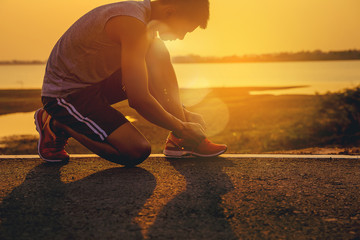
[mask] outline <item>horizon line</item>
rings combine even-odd
[[[193,57],[207,59],[213,59],[236,58],[242,58],[261,57],[259,56],[268,57],[275,56],[285,54],[292,55],[301,54],[299,53],[314,54],[320,54],[343,53],[359,53],[360,55],[360,49],[354,48],[355,49],[338,50],[334,50],[324,51],[319,49],[315,50],[311,50],[291,51],[282,51],[269,53],[251,54],[244,54],[240,55],[236,54],[230,55],[221,55],[223,56],[206,55],[208,56],[192,53],[184,55],[180,55],[172,56],[172,58],[180,58]],[[14,59],[10,60],[0,60],[0,64],[44,64],[48,61],[46,60],[32,59],[33,60],[17,59]]]

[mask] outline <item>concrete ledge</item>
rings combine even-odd
[[[224,154],[219,157],[226,158],[249,159],[307,159],[350,159],[354,160],[360,159],[360,155],[340,155],[330,154],[326,155],[306,154]],[[5,159],[9,160],[16,159],[36,159],[40,157],[37,155],[0,155],[0,159]],[[97,155],[93,154],[71,154],[70,156],[73,158],[89,158],[98,157]],[[165,157],[163,154],[151,154],[149,158],[158,158]]]

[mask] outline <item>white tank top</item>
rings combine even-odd
[[[110,18],[121,15],[134,17],[147,24],[150,18],[151,12],[150,0],[144,0],[143,2],[133,1],[119,2],[98,7],[84,15],[70,27],[58,41],[54,47],[47,62],[42,90],[42,96],[53,97],[64,97],[80,89],[101,81],[107,78],[113,73],[121,67],[121,45],[110,40],[106,35],[104,29],[106,23]]]

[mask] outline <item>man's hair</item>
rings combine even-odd
[[[196,22],[197,22],[202,29],[206,29],[209,18],[209,0],[157,0],[161,3],[164,4],[168,4],[176,6],[180,11],[181,16],[182,15],[191,21]]]

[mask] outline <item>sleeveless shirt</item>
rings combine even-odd
[[[64,97],[80,89],[99,82],[106,79],[117,70],[121,68],[121,45],[110,40],[105,33],[104,28],[108,20],[116,16],[131,16],[147,24],[150,19],[151,11],[150,0],[139,1],[128,1],[109,4],[98,7],[84,15],[71,26],[58,41],[54,47],[47,62],[42,89],[42,96],[53,97]]]

